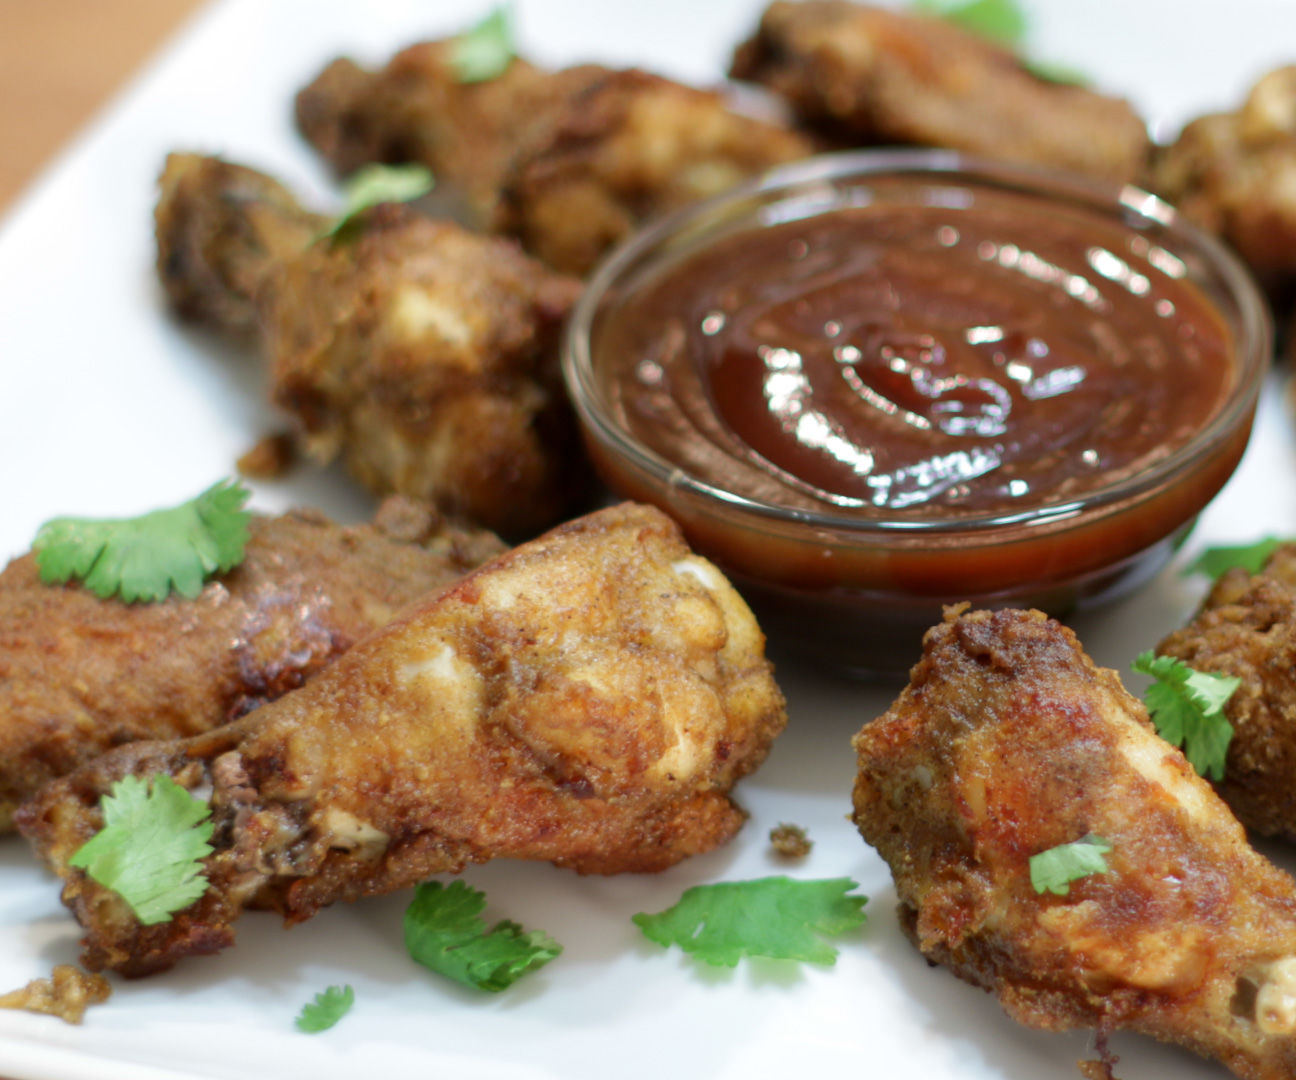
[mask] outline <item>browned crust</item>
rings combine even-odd
[[[1296,1071],[1296,1039],[1290,1029],[1260,1027],[1257,1000],[1264,987],[1281,984],[1296,952],[1296,883],[1247,846],[1241,826],[1178,751],[1156,737],[1143,706],[1123,689],[1115,672],[1094,667],[1070,631],[1037,612],[952,610],[929,634],[909,685],[885,715],[865,726],[854,740],[860,766],[854,792],[855,822],[893,870],[903,928],[928,959],[996,995],[1009,1015],[1030,1026],[1053,1030],[1081,1026],[1138,1031],[1218,1059],[1245,1080],[1278,1080]],[[1036,893],[1030,882],[1030,856],[1091,834],[1109,841],[1108,872],[1073,881],[1066,896]]]
[[[660,870],[729,839],[745,817],[727,794],[736,780],[760,764],[787,716],[752,615],[716,569],[690,553],[677,527],[658,511],[627,504],[579,519],[501,557],[372,634],[298,691],[210,733],[182,741],[137,743],[108,754],[44,788],[19,814],[19,827],[65,882],[63,898],[86,930],[84,963],[137,975],[163,969],[187,955],[215,951],[231,943],[238,914],[247,906],[274,909],[292,924],[330,903],[382,893],[498,856],[547,860],[586,874]],[[211,784],[216,852],[204,861],[210,887],[198,902],[161,925],[141,927],[121,900],[66,862],[100,826],[99,798],[122,776],[167,774],[188,787]]]
[[[187,736],[215,727],[297,687],[410,602],[453,581],[503,549],[493,535],[456,527],[405,499],[387,503],[374,526],[342,527],[311,511],[253,518],[245,558],[239,566],[209,583],[194,600],[173,595],[159,604],[130,604],[98,598],[78,585],[42,585],[34,555],[13,560],[0,576],[0,818],[0,829],[8,829],[16,806],[41,785],[116,746],[139,739]]]
[[[1014,53],[944,21],[841,0],[776,1],[767,7],[753,36],[737,48],[731,67],[731,77],[758,82],[788,99],[802,120],[852,144],[899,143],[951,148],[990,158],[1044,165],[1118,181],[1130,181],[1140,176],[1149,146],[1144,124],[1127,102],[1036,76]]]

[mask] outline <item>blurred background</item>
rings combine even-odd
[[[201,4],[201,0],[0,0],[0,159],[0,215],[10,208],[18,195],[63,146]]]

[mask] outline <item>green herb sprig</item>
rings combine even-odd
[[[344,188],[345,203],[342,212],[318,238],[336,243],[347,239],[358,215],[379,204],[409,202],[422,197],[435,187],[435,179],[426,167],[416,164],[387,165],[374,163],[357,170],[346,182]]]
[[[494,9],[478,23],[454,39],[451,48],[451,63],[457,80],[461,83],[477,83],[497,78],[507,70],[515,55],[513,21],[510,7],[506,4]]]
[[[316,994],[313,1000],[305,1004],[294,1023],[298,1030],[310,1034],[318,1033],[329,1029],[336,1025],[352,1008],[355,998],[354,989],[349,985],[331,985],[325,990]]]
[[[636,913],[632,919],[649,939],[666,947],[676,945],[699,960],[718,966],[734,966],[744,956],[795,960],[831,966],[836,960],[837,950],[822,940],[824,936],[838,935],[864,923],[866,897],[851,894],[858,884],[848,878],[820,880],[795,880],[781,875],[746,881],[709,884],[688,888],[674,906],[655,914]]]
[[[1242,681],[1237,677],[1198,672],[1176,657],[1157,656],[1150,650],[1139,655],[1133,665],[1133,671],[1152,676],[1155,681],[1147,689],[1144,700],[1158,733],[1169,743],[1182,748],[1189,762],[1200,775],[1216,780],[1224,778],[1227,753],[1234,731],[1222,710]]]
[[[427,968],[463,984],[494,992],[504,990],[525,974],[548,963],[562,952],[561,946],[543,931],[526,932],[516,923],[503,919],[488,930],[481,914],[487,901],[484,894],[457,880],[446,886],[436,882],[419,884],[404,917],[404,938],[411,957]]]
[[[1049,892],[1058,895],[1068,895],[1071,882],[1093,875],[1108,872],[1108,867],[1104,856],[1112,851],[1112,845],[1101,837],[1090,834],[1077,841],[1062,844],[1031,856],[1029,860],[1029,869],[1032,886],[1037,893]]]
[[[231,569],[243,560],[251,514],[243,508],[250,492],[237,482],[223,480],[181,505],[123,519],[56,518],[42,525],[32,545],[42,582],[59,585],[76,578],[97,596],[106,599],[116,595],[126,602],[150,602],[162,600],[173,591],[189,598],[197,596],[208,578]]]
[[[117,781],[100,801],[104,827],[80,847],[68,861],[71,866],[85,870],[88,877],[120,895],[143,926],[170,921],[173,914],[195,903],[208,887],[201,860],[213,850],[209,842],[213,833],[209,803],[193,796],[165,774],[148,781],[131,775]]]

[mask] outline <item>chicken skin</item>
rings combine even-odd
[[[1158,737],[1141,703],[1124,690],[1115,672],[1094,667],[1071,632],[1037,612],[954,610],[929,634],[910,683],[885,715],[864,727],[854,741],[860,767],[854,792],[854,821],[892,869],[903,928],[928,960],[995,994],[1011,1017],[1034,1028],[1138,1031],[1217,1059],[1244,1080],[1286,1080],[1296,1074],[1296,883],[1248,846],[1242,826],[1179,752]],[[1072,879],[1064,896],[1032,887],[1030,857],[1092,835],[1107,841],[1106,871]]]
[[[755,35],[736,50],[730,73],[733,78],[757,82],[788,99],[800,119],[846,145],[897,143],[949,148],[994,159],[1043,165],[1123,182],[1139,176],[1149,147],[1145,124],[1125,101],[1040,77],[1013,52],[942,20],[838,0],[775,1],[764,12]]]
[[[1233,730],[1222,780],[1215,783],[1216,789],[1244,825],[1260,834],[1296,842],[1296,705],[1296,544],[1283,544],[1274,551],[1259,574],[1251,575],[1239,567],[1222,574],[1191,622],[1162,641],[1157,652],[1182,660],[1195,670],[1240,677],[1241,682],[1223,708]]]
[[[217,727],[298,686],[414,599],[457,579],[504,548],[493,535],[451,526],[408,500],[396,497],[385,503],[373,525],[342,527],[315,513],[299,511],[276,517],[253,516],[243,563],[211,582],[193,600],[176,595],[156,604],[132,604],[100,599],[79,585],[42,585],[33,554],[16,558],[0,575],[0,831],[10,831],[15,808],[41,785],[116,746],[139,739],[188,736]]]
[[[562,321],[581,289],[576,280],[553,274],[505,240],[482,237],[391,203],[374,208],[336,237],[323,237],[324,219],[300,210],[277,182],[252,170],[206,156],[175,154],[168,157],[156,213],[159,276],[177,313],[234,332],[255,327],[268,360],[272,399],[292,417],[304,449],[322,463],[339,456],[360,482],[377,494],[398,493],[431,501],[443,510],[514,538],[531,535],[563,517],[586,492],[588,476],[559,372],[558,347]]]
[[[812,154],[815,144],[801,133],[733,111],[723,96],[637,70],[614,70],[587,64],[550,73],[518,58],[495,80],[462,84],[454,71],[454,39],[417,44],[401,51],[381,71],[367,72],[348,60],[336,60],[297,96],[297,119],[304,136],[343,174],[369,161],[419,162],[463,193],[471,224],[518,238],[530,253],[562,272],[585,275],[608,249],[649,218],[722,191],[773,166]]]
[[[1174,143],[1155,153],[1147,186],[1170,201],[1201,226],[1218,234],[1238,252],[1268,289],[1276,294],[1289,293],[1296,284],[1296,65],[1270,71],[1255,84],[1238,111],[1205,115],[1188,123]]]
[[[211,953],[233,942],[233,922],[246,906],[275,910],[292,925],[330,903],[388,892],[495,857],[545,860],[586,873],[658,871],[729,840],[745,817],[727,795],[734,782],[759,764],[786,720],[784,703],[764,654],[764,638],[743,601],[713,565],[691,553],[673,522],[654,509],[627,504],[580,518],[513,550],[410,610],[354,648],[300,689],[206,736],[126,746],[47,786],[19,812],[19,827],[65,882],[63,898],[86,929],[84,963],[134,976],[164,969],[188,954]],[[210,785],[215,852],[205,859],[208,891],[169,922],[143,927],[121,899],[68,865],[68,859],[101,825],[99,799],[116,779],[168,775],[190,788]]]

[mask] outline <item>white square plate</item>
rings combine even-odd
[[[846,821],[854,762],[848,737],[888,705],[891,693],[781,667],[792,721],[766,766],[738,790],[752,820],[733,845],[656,877],[584,878],[543,865],[489,864],[464,875],[489,895],[489,914],[548,930],[566,946],[561,958],[501,996],[474,994],[431,976],[408,960],[400,939],[404,895],[332,908],[290,933],[265,914],[242,919],[238,947],[143,981],[114,980],[114,996],[76,1028],[29,1014],[0,1012],[0,1074],[15,1080],[183,1080],[260,1077],[319,1080],[361,1076],[723,1079],[864,1074],[894,1080],[1069,1080],[1094,1045],[1088,1032],[1048,1035],[1014,1025],[990,997],[927,965],[898,933],[890,874]],[[169,149],[210,151],[269,170],[321,206],[337,204],[336,187],[291,126],[291,95],[339,52],[376,64],[405,43],[461,30],[485,9],[441,0],[389,0],[368,4],[295,0],[228,0],[208,8],[38,183],[0,228],[0,460],[3,470],[0,555],[25,552],[39,523],[59,513],[122,515],[182,500],[231,470],[233,459],[276,425],[254,359],[169,319],[153,274],[151,216],[155,178]],[[1233,106],[1256,75],[1296,53],[1296,11],[1287,0],[1034,0],[1032,54],[1086,70],[1099,85],[1129,95],[1164,133],[1198,111]],[[732,971],[709,971],[644,941],[629,916],[666,907],[690,884],[783,871],[768,852],[767,830],[782,820],[806,825],[816,846],[796,876],[852,876],[870,897],[868,926],[842,939],[834,969],[747,962]],[[551,64],[597,59],[709,83],[721,78],[731,47],[755,25],[757,0],[661,0],[595,4],[573,0],[516,0],[522,51]],[[1242,470],[1205,515],[1182,560],[1209,543],[1296,532],[1296,443],[1275,376]],[[57,886],[15,838],[0,845],[0,989],[14,987],[77,955],[77,928],[57,900]],[[1076,627],[1098,661],[1121,669],[1190,613],[1201,587],[1170,569],[1137,597]],[[346,521],[365,517],[371,501],[336,472],[299,471],[287,482],[257,486],[254,504],[265,511],[312,503]],[[1208,1080],[1225,1070],[1144,1039],[1116,1038],[1125,1080]],[[295,1032],[292,1018],[315,993],[336,982],[354,986],[356,1007],[335,1029],[312,1038]]]

